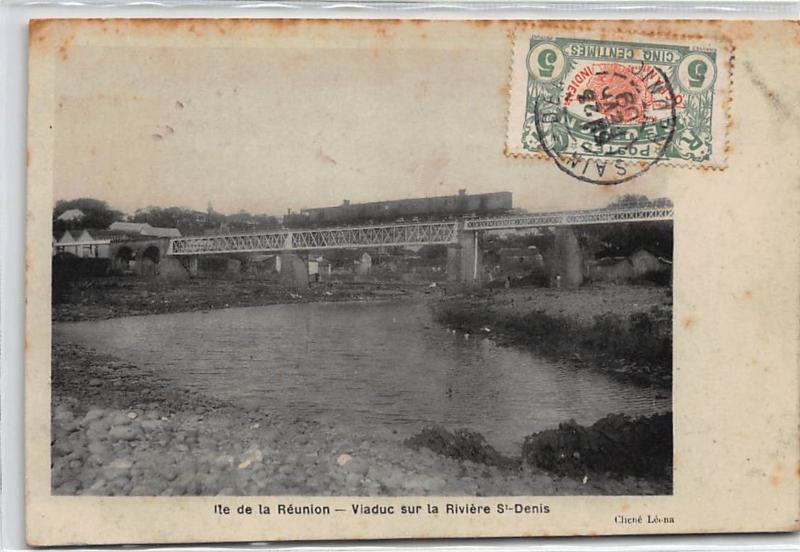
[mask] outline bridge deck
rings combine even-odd
[[[464,222],[464,230],[483,230],[557,226],[569,226],[633,222],[673,220],[673,206],[669,206],[648,206],[613,209],[601,209],[537,213],[514,216],[497,217],[477,219],[469,219]]]
[[[457,244],[459,230],[472,231],[634,222],[672,220],[673,206],[645,206],[629,208],[554,212],[489,218],[469,219],[462,222],[427,222],[316,229],[266,231],[258,233],[174,238],[170,240],[168,255],[187,255],[315,250],[331,249],[446,244]]]

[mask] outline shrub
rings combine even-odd
[[[661,477],[671,475],[673,438],[672,433],[672,412],[634,419],[622,414],[608,415],[587,428],[578,424],[573,420],[559,425],[558,429],[542,431],[526,437],[522,450],[523,462],[563,475],[581,476],[592,473],[597,474],[609,473],[616,476]]]
[[[424,429],[406,441],[407,445],[416,450],[426,448],[438,454],[459,460],[468,460],[473,462],[502,467],[515,467],[519,462],[502,455],[486,442],[484,437],[479,433],[461,429],[451,432],[439,426],[432,426]]]

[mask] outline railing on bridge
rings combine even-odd
[[[474,231],[613,223],[672,220],[673,216],[673,205],[649,205],[621,208],[555,212],[466,220],[462,223],[448,222],[397,224],[301,230],[280,230],[251,234],[204,236],[175,238],[170,241],[168,255],[187,255],[285,251],[290,250],[317,250],[362,247],[405,246],[444,244],[458,243],[459,224],[463,224],[462,231]]]
[[[171,241],[167,255],[189,255],[219,253],[252,252],[273,252],[287,250],[315,250],[360,247],[400,246],[457,243],[457,222],[438,222],[436,223],[420,223],[300,230],[282,230],[251,234],[206,236],[176,238]]]
[[[464,222],[464,230],[485,230],[561,226],[570,226],[594,224],[673,220],[673,206],[652,206],[648,205],[629,208],[554,212],[476,219],[469,219]]]

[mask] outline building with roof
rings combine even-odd
[[[181,237],[180,231],[176,228],[154,227],[147,223],[141,223],[116,221],[110,226],[109,230],[122,233],[130,237],[153,237],[174,238]]]
[[[58,237],[53,239],[53,255],[60,253],[65,253],[74,255],[83,258],[110,258],[110,245],[112,237],[107,231],[88,229],[82,230],[67,230]]]
[[[78,209],[69,209],[61,213],[57,218],[57,220],[66,221],[75,221],[84,218],[85,214],[82,210]]]

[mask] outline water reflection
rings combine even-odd
[[[648,414],[669,409],[671,399],[660,397],[665,392],[628,385],[595,372],[545,360],[529,352],[495,345],[484,337],[455,334],[434,322],[426,305],[402,303],[334,303],[282,305],[124,318],[106,321],[54,324],[54,338],[79,343],[143,366],[153,367],[174,384],[254,408],[264,408],[289,415],[328,420],[365,433],[387,427],[405,437],[426,423],[437,422],[451,429],[465,427],[482,433],[491,444],[507,452],[517,452],[524,436],[574,417],[579,423],[591,423],[609,413]]]

